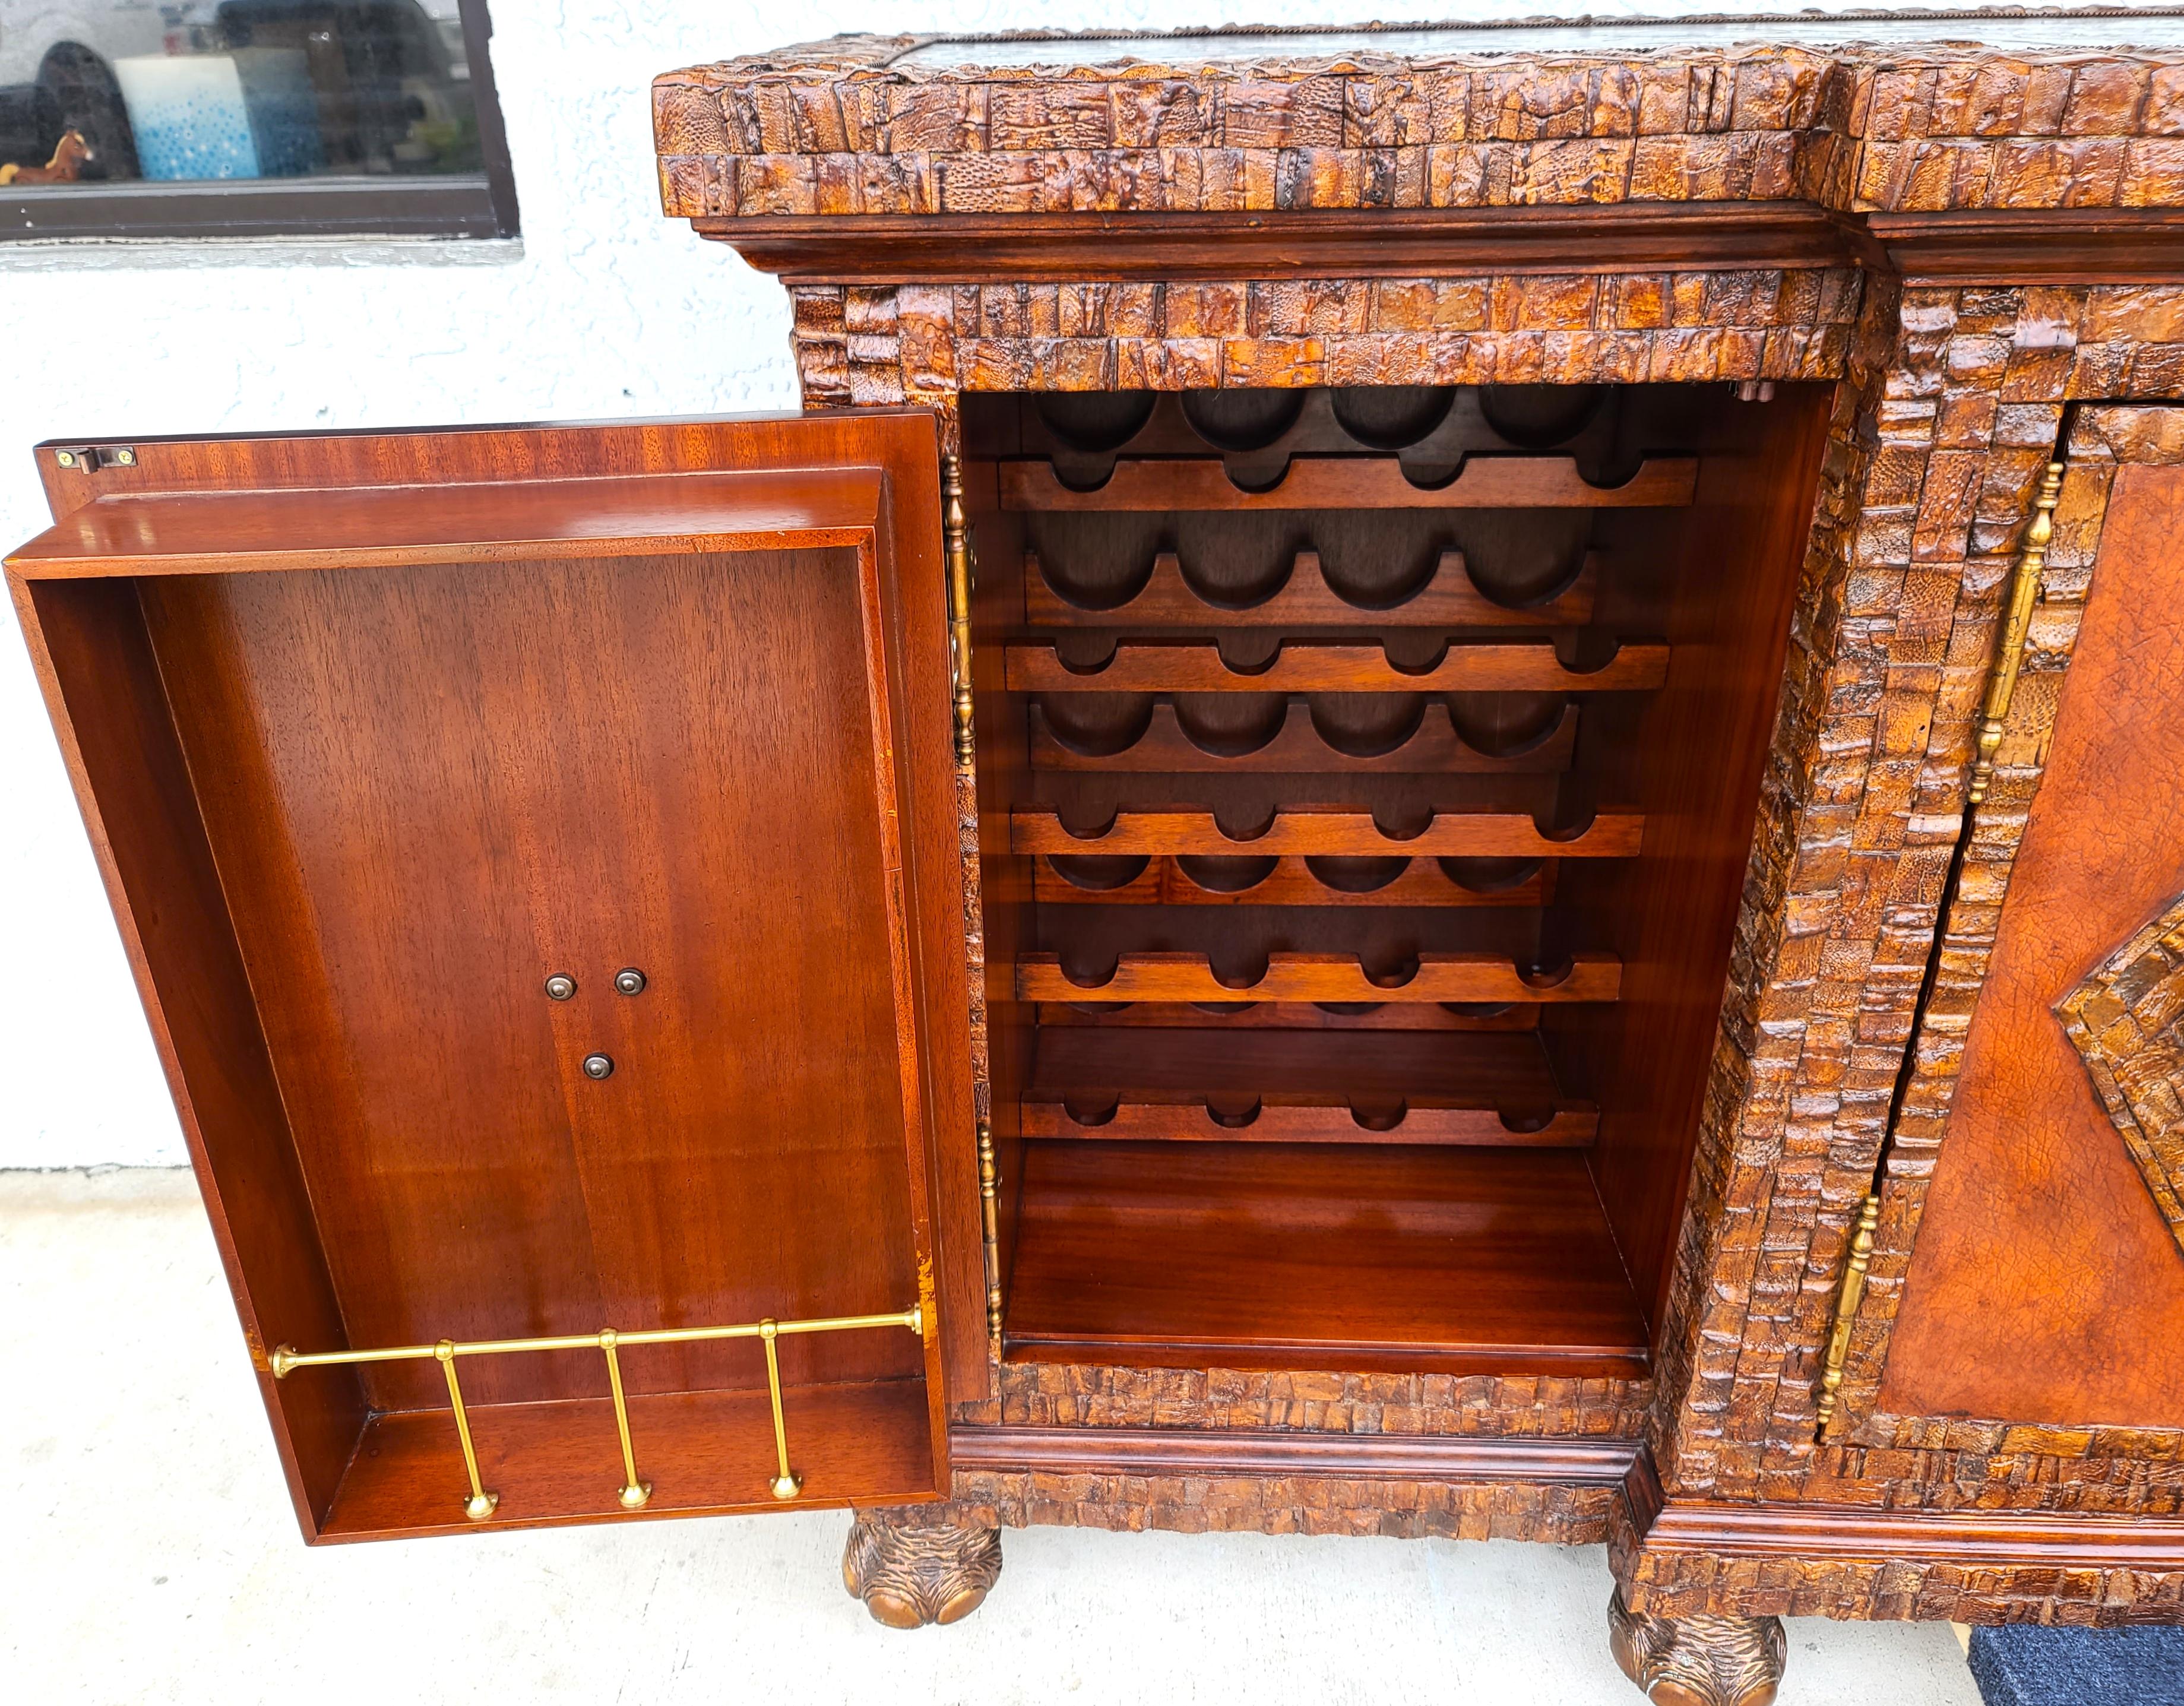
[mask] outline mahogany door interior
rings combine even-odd
[[[976,671],[986,960],[1010,1358],[1127,1363],[1587,1375],[1643,1374],[1666,1285],[1720,1007],[1826,426],[1826,387],[1781,386],[1768,401],[1740,401],[1728,385],[967,395],[963,421],[979,559]]]
[[[337,1540],[476,1527],[446,1371],[436,1358],[276,1369],[276,1356],[565,1335],[563,1347],[454,1358],[489,1525],[623,1519],[649,1483],[639,1515],[933,1497],[944,1486],[947,1363],[981,1347],[975,1224],[935,1212],[944,1179],[974,1179],[933,420],[907,411],[856,419],[137,443],[134,467],[46,467],[58,521],[8,560],[16,596],[159,1039],[307,1535]],[[602,1347],[591,1335],[888,1316],[861,1329]],[[790,1476],[779,1475],[767,1354],[777,1353]],[[627,1476],[609,1362],[627,1391]]]

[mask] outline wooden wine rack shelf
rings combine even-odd
[[[1016,853],[1077,855],[1418,856],[1614,858],[1634,856],[1641,849],[1645,819],[1637,814],[1602,812],[1582,829],[1561,839],[1542,831],[1532,817],[1516,813],[1446,812],[1437,814],[1420,833],[1407,838],[1389,835],[1368,812],[1279,811],[1262,833],[1240,839],[1225,833],[1211,811],[1120,811],[1101,833],[1081,837],[1072,833],[1053,810],[1020,810],[1011,815],[1011,850]]]
[[[1516,879],[1497,887],[1469,888],[1429,858],[1410,860],[1398,874],[1374,888],[1336,887],[1323,879],[1304,857],[1274,858],[1265,874],[1240,887],[1217,889],[1199,882],[1172,857],[1147,857],[1144,869],[1126,882],[1104,888],[1080,885],[1055,867],[1050,857],[1041,857],[1034,873],[1034,899],[1046,904],[1219,906],[1452,906],[1537,907],[1544,903],[1552,884],[1552,866],[1543,860]]]
[[[1596,1112],[1559,1110],[1543,1125],[1529,1129],[1513,1127],[1491,1108],[1415,1108],[1401,1111],[1386,1124],[1368,1124],[1346,1108],[1267,1104],[1232,1122],[1201,1106],[1124,1101],[1100,1120],[1079,1120],[1061,1104],[1026,1099],[1020,1108],[1020,1130],[1023,1137],[1107,1141],[1269,1142],[1326,1144],[1408,1144],[1578,1148],[1590,1146],[1597,1132]]]
[[[1232,1038],[1263,1031],[1340,1034],[1349,1038],[1388,1033],[1447,1034],[1531,1031],[1538,1025],[1539,1007],[1528,1001],[1447,1006],[1435,1003],[1326,1003],[1226,1000],[1218,1002],[1140,1001],[1126,1006],[1087,1006],[1067,1001],[1042,1001],[1035,1007],[1042,1037],[1066,1028],[1094,1028],[1143,1032],[1213,1026]]]
[[[1559,1096],[1538,1034],[1462,1034],[1387,1032],[1345,1035],[1326,1031],[1294,1034],[1200,1027],[1145,1033],[1100,1025],[1060,1029],[1041,1037],[1033,1079],[1020,1103],[1022,1136],[1091,1140],[1498,1145],[1572,1148],[1590,1144],[1598,1129],[1596,1107]]]
[[[1197,772],[1313,773],[1387,772],[1438,774],[1561,772],[1570,767],[1580,716],[1578,706],[1568,705],[1546,735],[1504,754],[1476,750],[1459,734],[1446,707],[1428,705],[1412,733],[1386,751],[1362,755],[1341,751],[1318,733],[1308,703],[1290,703],[1276,733],[1260,747],[1231,755],[1211,751],[1196,744],[1182,726],[1173,704],[1155,704],[1142,732],[1128,746],[1104,754],[1082,750],[1057,736],[1044,706],[1035,701],[1028,707],[1031,766],[1040,772]]]
[[[1627,481],[1613,487],[1594,486],[1583,477],[1573,456],[1468,456],[1453,478],[1433,488],[1413,484],[1393,457],[1301,454],[1291,457],[1281,478],[1265,489],[1250,490],[1235,484],[1220,459],[1119,459],[1107,479],[1095,488],[1079,489],[1063,483],[1047,460],[1008,460],[999,465],[999,493],[1003,510],[1056,512],[1652,507],[1688,505],[1696,488],[1696,460],[1680,457],[1647,459]]]
[[[1586,671],[1567,667],[1550,642],[1451,644],[1432,666],[1413,671],[1395,665],[1379,645],[1284,643],[1264,666],[1254,669],[1230,668],[1216,644],[1117,644],[1105,664],[1084,670],[1071,666],[1051,644],[1017,644],[1006,646],[1006,685],[1012,693],[1373,693],[1652,690],[1665,680],[1669,648],[1661,644],[1626,644],[1600,668]]]
[[[1016,961],[1017,999],[1094,1003],[1148,1001],[1195,1002],[1265,1001],[1409,1003],[1580,1002],[1613,1001],[1619,995],[1621,964],[1613,955],[1580,953],[1559,977],[1533,979],[1510,961],[1488,955],[1424,954],[1409,978],[1388,985],[1374,981],[1355,956],[1273,953],[1263,974],[1246,985],[1222,983],[1204,955],[1153,952],[1122,955],[1110,978],[1089,987],[1072,981],[1055,954],[1029,954]]]
[[[1145,583],[1130,598],[1112,606],[1092,608],[1072,602],[1050,583],[1034,552],[1024,554],[1024,583],[1027,619],[1040,627],[1195,628],[1273,626],[1291,627],[1578,627],[1591,621],[1597,582],[1598,558],[1589,552],[1575,577],[1552,596],[1528,605],[1513,606],[1496,602],[1473,583],[1462,552],[1444,550],[1428,581],[1396,604],[1377,608],[1351,603],[1329,583],[1318,551],[1298,551],[1290,573],[1277,590],[1252,604],[1238,605],[1219,604],[1189,584],[1176,552],[1159,551]]]

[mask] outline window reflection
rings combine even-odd
[[[457,0],[199,0],[181,4],[147,0],[0,0],[0,182],[17,185],[475,174],[484,167]]]

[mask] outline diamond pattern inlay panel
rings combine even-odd
[[[2180,1247],[2184,1252],[2184,896],[2179,896],[2163,914],[2134,935],[2055,1007],[2101,1098]]]

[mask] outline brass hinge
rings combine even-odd
[[[956,759],[959,768],[969,772],[974,765],[973,705],[971,671],[972,594],[975,569],[963,499],[961,458],[951,453],[942,457],[943,530],[949,579],[948,587]]]
[[[981,1120],[977,1128],[978,1171],[983,1222],[983,1241],[987,1286],[987,1313],[990,1350],[998,1361],[1002,1346],[1003,1299],[998,1240],[998,1171],[989,1123]]]
[[[1976,754],[1969,792],[1969,803],[1974,806],[1984,802],[1993,775],[1995,760],[2021,668],[2023,655],[2048,549],[2065,464],[2053,460],[2044,467],[2036,492],[2033,511],[2011,574],[1994,665],[1983,700]]]
[[[1826,1350],[1816,1414],[1818,1429],[1824,1434],[1834,1416],[1843,1378],[1851,1334],[1858,1309],[1875,1246],[1880,1199],[1876,1191],[1865,1196],[1860,1203],[1844,1276],[1836,1299],[1832,1327]]]

